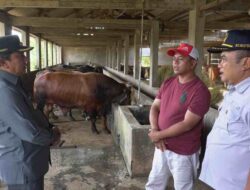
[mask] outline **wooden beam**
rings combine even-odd
[[[217,29],[250,29],[250,23],[248,22],[239,22],[233,21],[235,22],[213,22],[207,23],[205,24],[205,28],[206,30]],[[179,28],[180,30],[189,28],[188,27],[188,25],[183,22],[173,23],[175,22],[164,22],[165,28],[170,29]]]
[[[108,44],[112,42],[110,40],[102,41],[93,40],[85,39],[71,39],[67,38],[69,39],[61,38],[57,38],[59,39],[55,39],[53,40],[59,44],[68,42],[66,43],[72,43],[87,44]]]
[[[66,47],[92,47],[90,48],[94,47],[97,48],[95,47],[100,47],[104,48],[108,45],[102,44],[104,45],[100,44],[99,45],[97,44],[81,44],[67,43],[63,43],[65,44],[61,44],[61,46]]]
[[[250,29],[250,22],[238,22],[234,21],[236,22],[217,22],[207,23],[205,26],[206,29]]]
[[[160,32],[160,35],[162,38],[172,36],[186,36],[187,38],[188,34],[186,30],[167,30],[169,31]],[[210,30],[208,31],[204,31],[204,35],[209,35],[213,34]]]
[[[232,13],[236,14],[245,13],[247,12],[250,6],[250,1],[248,0],[216,0],[208,4],[201,6],[200,10],[205,10],[206,12],[211,11],[215,12],[216,11],[220,12],[221,13]]]
[[[249,18],[249,15],[246,13],[242,13],[240,14],[228,16],[227,15],[226,17],[216,20],[220,22],[220,21],[224,22],[231,21],[237,21],[235,20],[239,21],[240,19],[247,18],[245,19]]]
[[[91,34],[92,33],[95,35],[100,35],[115,36],[119,36],[128,34],[133,36],[134,32],[133,30],[93,30],[95,29],[90,30],[82,28],[76,28],[78,29],[72,28],[57,28],[39,27],[31,27],[30,30],[30,32],[35,34],[37,33],[51,35],[59,35],[57,34],[66,35],[77,35],[79,32],[81,36],[83,33],[87,33]]]
[[[226,4],[225,4],[221,7],[216,10],[222,11],[233,12],[233,11],[235,12],[239,12],[243,11],[247,12],[250,6],[250,1],[248,0],[235,0],[230,2]]]
[[[69,14],[64,16],[65,17],[74,17],[74,16],[78,17],[79,13],[83,10],[81,9],[73,9]]]
[[[169,18],[168,17],[168,21],[174,21],[184,17],[187,17],[189,13],[188,11],[182,11],[180,12],[179,12],[175,15]]]
[[[209,3],[201,6],[200,9],[200,11],[205,11],[211,9],[213,9],[222,5],[231,1],[234,1],[232,0],[216,0],[214,1]]]
[[[65,28],[66,25],[69,28],[93,27],[116,28],[122,28],[126,29],[131,28],[136,28],[140,27],[141,21],[139,20],[111,19],[92,19],[72,18],[63,18],[33,17],[16,17],[12,16],[11,19],[13,25],[18,27],[19,26],[43,27],[54,28]],[[146,27],[150,27],[151,23],[151,21],[145,20],[144,22],[144,26]]]
[[[101,47],[99,46],[105,47],[110,44],[105,44],[91,43],[83,43],[69,42],[61,42],[60,46],[62,47],[67,46],[82,47],[86,46],[91,47]]]
[[[122,38],[112,37],[103,37],[87,36],[66,36],[60,35],[56,36],[48,35],[42,35],[43,38],[47,39],[51,39],[53,41],[68,40],[72,40],[84,42],[98,42],[102,41],[100,42],[112,41],[116,41]]]
[[[214,12],[212,12],[208,14],[206,14],[206,23],[213,22],[218,22],[231,21],[235,19],[238,19],[236,20],[243,18],[248,17],[248,14],[246,12],[238,13],[229,13],[213,11]]]
[[[89,9],[141,9],[142,7],[142,1],[140,0],[107,0],[103,1],[97,0],[80,0],[82,1],[76,0],[0,0],[0,7],[8,8],[9,7],[32,8],[77,8],[82,9],[80,8]],[[183,7],[187,8],[191,8],[191,4],[189,0],[167,0],[169,1],[163,0],[145,0],[145,10],[155,9],[174,10],[178,10],[183,9]]]

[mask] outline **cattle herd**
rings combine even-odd
[[[31,97],[37,105],[37,109],[41,109],[48,117],[55,104],[63,110],[70,110],[73,108],[77,108],[81,110],[90,117],[91,125],[92,132],[99,134],[99,132],[96,127],[96,117],[100,115],[103,119],[103,127],[106,132],[111,133],[107,126],[106,119],[107,114],[111,109],[111,104],[116,103],[124,105],[130,104],[130,97],[131,91],[130,87],[122,83],[119,83],[111,78],[103,74],[103,67],[94,67],[87,65],[74,66],[58,65],[60,66],[51,67],[36,73],[29,73],[22,77],[22,82],[24,83],[24,87],[26,91]],[[31,92],[32,88],[34,92]],[[70,114],[72,116],[71,111]]]

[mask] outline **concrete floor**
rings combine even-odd
[[[130,178],[127,171],[119,148],[113,143],[112,136],[100,130],[100,121],[97,122],[98,129],[102,132],[100,135],[92,134],[90,126],[90,122],[82,120],[81,116],[78,114],[76,118],[79,121],[71,121],[66,117],[62,117],[54,123],[56,125],[62,130],[62,140],[66,141],[61,148],[52,148],[51,152],[52,156],[52,165],[45,177],[45,190],[140,190],[144,189],[145,184],[147,180],[147,177],[142,177]],[[197,179],[195,187],[196,190],[211,190],[198,180]],[[167,189],[168,190],[174,189],[171,179],[171,183]],[[0,188],[2,190],[5,188]]]
[[[90,123],[87,121],[79,121],[75,122],[68,122],[60,123],[59,127],[63,133],[62,138],[65,142],[61,149],[52,149],[52,166],[45,178],[45,190],[100,190],[109,190],[116,189],[125,190],[132,189],[137,190],[142,189],[146,181],[146,178],[135,179],[131,179],[128,175],[122,156],[118,147],[113,144],[112,136],[103,132],[99,135],[94,134],[91,132]],[[98,122],[98,126],[100,126],[100,122]]]

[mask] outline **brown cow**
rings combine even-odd
[[[111,102],[117,102],[125,104],[130,104],[130,89],[123,84],[119,83],[112,79],[102,74],[94,73],[89,73],[71,72],[67,73],[63,72],[50,72],[46,71],[36,77],[34,84],[34,96],[38,104],[38,108],[43,109],[45,104],[55,104],[63,108],[79,108],[87,112],[90,118],[92,125],[92,131],[98,134],[95,123],[97,114],[100,114],[104,119],[104,128],[109,134],[110,132],[106,123],[106,116],[107,112],[111,109]]]
[[[49,71],[54,72],[58,71],[63,72],[71,72],[78,71],[82,73],[92,72],[101,73],[103,74],[103,68],[102,66],[98,66],[82,65],[73,65],[75,66],[61,64],[59,65],[52,66],[46,69]],[[75,121],[75,117],[74,119],[72,112],[72,109],[61,109],[63,115],[67,115],[69,112],[69,116],[72,121]],[[86,119],[87,120],[89,118],[86,112],[83,112],[82,117]],[[52,113],[52,117],[55,119],[57,119],[57,117],[54,113],[53,111],[49,112]],[[51,109],[53,109],[52,107]]]

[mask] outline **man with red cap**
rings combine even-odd
[[[199,162],[199,157],[201,130],[203,125],[202,122],[203,117],[209,108],[210,102],[210,93],[205,85],[195,74],[195,68],[198,63],[199,54],[196,48],[189,44],[185,43],[181,43],[177,48],[168,50],[166,53],[174,58],[172,64],[175,75],[167,80],[162,84],[156,97],[151,107],[150,114],[150,120],[151,128],[149,133],[149,137],[155,145],[155,152],[151,171],[146,186],[145,185],[146,190],[164,190],[168,184],[168,179],[172,174],[174,181],[174,188],[177,190],[189,190],[193,189],[193,182],[196,176]]]

